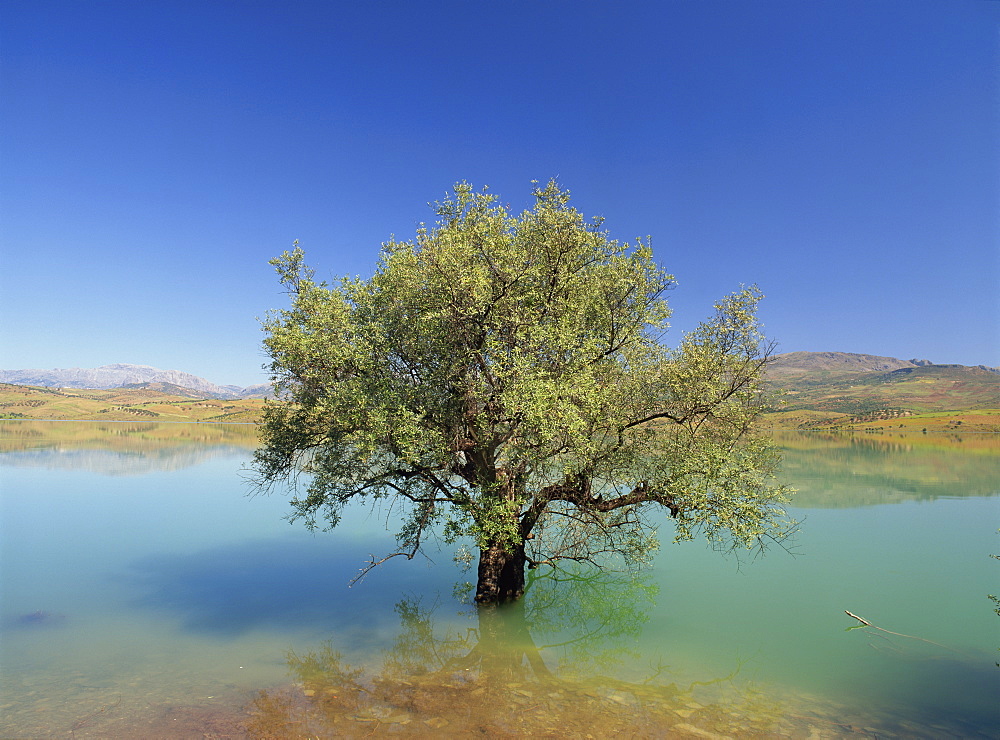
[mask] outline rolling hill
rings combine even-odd
[[[961,430],[966,431],[1000,431],[1000,371],[983,366],[936,365],[924,360],[900,360],[896,358],[844,353],[815,353],[797,352],[777,356],[768,370],[767,378],[772,390],[779,394],[775,409],[768,420],[772,425],[787,428],[856,428],[863,429],[893,427]]]
[[[107,389],[59,389],[2,383],[0,387],[0,419],[49,419],[107,421],[254,423],[259,420],[264,400],[259,398],[229,399],[211,398],[190,389],[153,384],[155,387],[131,386]]]
[[[768,368],[769,378],[789,378],[807,375],[815,377],[820,374],[860,373],[890,371],[908,367],[923,366],[933,364],[925,360],[901,360],[893,357],[837,352],[799,352],[776,355]]]

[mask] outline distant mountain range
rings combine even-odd
[[[768,379],[773,380],[798,377],[820,373],[825,374],[882,372],[889,372],[907,368],[925,367],[929,366],[959,368],[969,366],[955,365],[938,365],[928,360],[917,359],[903,360],[891,357],[839,352],[793,352],[775,356],[768,368]],[[1000,374],[1000,368],[979,365],[974,368]]]
[[[53,388],[100,389],[121,388],[144,388],[180,396],[223,399],[258,398],[270,395],[271,387],[267,384],[243,387],[232,385],[221,386],[197,376],[176,370],[162,370],[150,366],[130,364],[112,364],[94,368],[0,370],[0,382],[12,384]]]
[[[198,376],[175,370],[161,370],[150,366],[130,364],[112,364],[94,368],[0,370],[0,383],[55,388],[95,389],[130,388],[151,390],[182,397],[223,399],[262,398],[271,396],[270,384],[262,384],[246,387],[231,385],[218,385]],[[904,360],[891,357],[839,352],[793,352],[775,356],[767,371],[767,379],[774,383],[783,384],[803,380],[831,380],[844,375],[870,373],[884,373],[916,368],[953,369],[967,368],[960,365],[936,365],[930,361],[918,359]],[[979,365],[972,369],[1000,374],[1000,368]]]

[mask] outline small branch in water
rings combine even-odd
[[[404,556],[408,559],[412,559],[415,553],[410,553],[401,551],[390,554],[376,561],[374,554],[370,557],[368,565],[360,570],[359,574],[348,583],[351,588],[359,582],[373,569],[390,559],[399,556]]]
[[[845,610],[845,613],[849,616],[859,621],[863,624],[867,626],[875,626],[872,623],[857,615],[856,615],[849,611]]]
[[[849,611],[845,610],[847,615],[861,622],[861,624],[848,629],[855,629],[862,626],[867,626],[885,633],[893,635],[921,641],[955,652],[953,648],[916,636],[891,631],[877,626],[865,619]]]

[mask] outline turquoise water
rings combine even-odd
[[[389,553],[393,543],[383,524],[392,511],[353,512],[335,532],[313,534],[283,520],[289,506],[280,496],[249,498],[241,471],[252,449],[245,432],[200,443],[148,424],[80,436],[80,426],[52,424],[31,437],[18,422],[0,422],[0,737],[293,737],[397,733],[447,735],[628,730],[636,735],[808,736],[996,737],[1000,726],[1000,620],[986,594],[1000,592],[1000,509],[1000,442],[935,447],[901,438],[886,444],[869,438],[785,437],[785,478],[801,490],[793,514],[803,523],[795,540],[760,557],[740,560],[713,552],[700,543],[670,544],[670,522],[663,522],[661,552],[639,581],[617,576],[541,580],[531,586],[522,612],[484,618],[471,608],[461,584],[469,578],[444,550],[410,562],[392,559],[352,588],[347,585],[370,556]],[[347,664],[361,672],[348,681]],[[872,623],[865,627],[845,609]]]

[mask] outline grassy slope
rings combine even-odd
[[[837,372],[821,370],[797,376],[783,376],[771,382],[772,387],[781,393],[774,413],[768,415],[767,420],[773,427],[806,429],[831,428],[870,430],[900,429],[904,430],[1000,432],[1000,374],[977,368],[935,365],[900,369],[889,372]]]
[[[260,399],[222,400],[210,399],[196,399],[163,393],[155,390],[121,388],[104,390],[56,389],[5,384],[0,384],[0,418],[35,419],[67,419],[102,421],[210,422],[258,422],[264,402]]]

